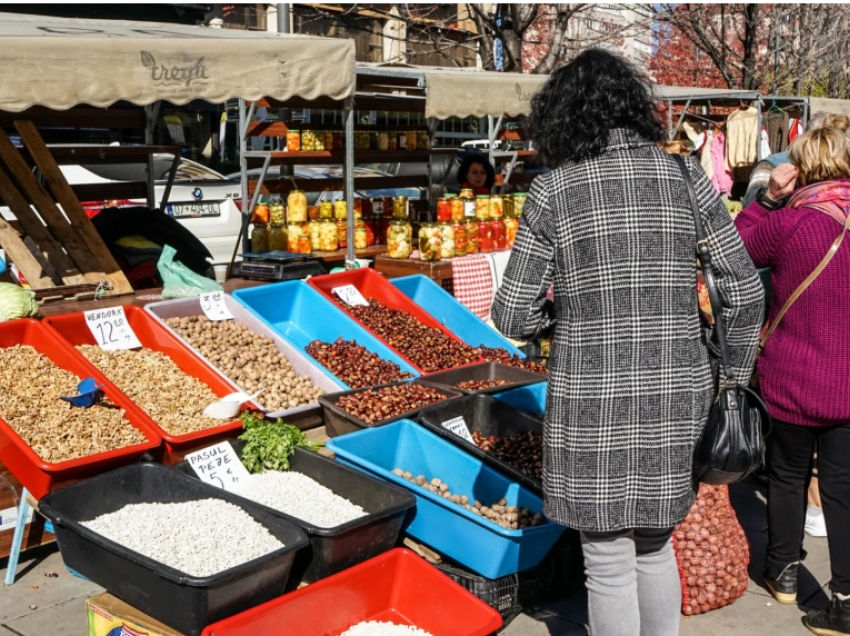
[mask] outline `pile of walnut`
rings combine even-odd
[[[127,421],[124,410],[117,407],[104,398],[90,408],[75,408],[58,397],[77,395],[80,378],[70,372],[60,368],[32,347],[19,345],[0,349],[0,415],[43,461],[57,463],[144,443],[147,438]]]
[[[699,490],[698,497],[687,517],[674,531],[674,544],[683,591],[682,612],[687,616],[704,613],[729,604],[742,595],[747,590],[748,580],[749,550],[747,539],[730,503],[727,486],[712,486],[701,484]]]
[[[324,392],[321,388],[315,387],[308,376],[298,376],[286,356],[278,350],[274,340],[252,331],[245,325],[232,320],[211,321],[205,315],[167,319],[166,323],[244,391],[252,393],[264,388],[264,392],[258,399],[259,403],[272,412],[314,403]]]
[[[222,421],[203,415],[203,409],[220,399],[208,386],[199,380],[186,374],[165,354],[147,349],[107,351],[97,346],[84,345],[76,348],[169,435],[182,435],[222,425]]]

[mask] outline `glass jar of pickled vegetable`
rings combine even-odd
[[[333,132],[329,130],[323,132],[324,149],[330,151],[335,149],[334,141],[333,136]]]
[[[390,131],[387,133],[388,137],[388,151],[396,151],[398,148],[398,133],[395,131]]]
[[[406,150],[411,151],[417,150],[418,135],[416,131],[406,131]]]
[[[450,221],[452,217],[451,210],[451,203],[448,197],[440,197],[437,202],[436,211],[437,222],[443,222]]]
[[[508,194],[503,196],[504,206],[504,218],[507,218],[513,216],[513,212],[514,194]]]
[[[436,261],[441,259],[441,246],[442,242],[441,229],[437,223],[427,222],[421,225],[418,232],[418,236],[419,256],[421,261]]]
[[[430,142],[427,130],[421,130],[417,132],[417,148],[420,150],[427,150],[430,146]]]
[[[504,217],[504,213],[503,196],[494,194],[490,198],[490,219],[500,219]]]
[[[325,150],[324,145],[324,136],[321,132],[317,133],[316,131],[308,130],[304,130],[301,135],[301,148],[305,151],[320,151]]]
[[[379,197],[370,199],[371,213],[372,218],[381,218],[385,216],[384,199]]]
[[[441,241],[440,253],[441,259],[449,259],[454,257],[456,244],[455,243],[455,234],[451,221],[447,221],[439,224],[441,236]]]
[[[404,259],[410,256],[412,249],[412,228],[409,221],[397,218],[390,221],[387,233],[388,256],[391,258]]]
[[[490,195],[478,195],[475,200],[476,209],[475,212],[475,216],[479,221],[484,220],[490,220]]]
[[[507,249],[506,244],[506,229],[504,221],[501,219],[493,219],[491,222],[491,232],[493,248],[494,251],[503,251]]]
[[[368,237],[365,222],[361,219],[355,220],[354,239],[354,245],[355,249],[366,249],[368,246]]]
[[[409,214],[408,208],[409,204],[407,196],[398,196],[393,199],[393,218],[402,219],[409,219]]]
[[[298,252],[304,254],[309,254],[311,251],[311,243],[309,233],[304,233],[299,235],[298,240]]]
[[[300,151],[301,147],[301,135],[300,130],[287,130],[286,135],[286,147],[289,152],[295,152]]]
[[[321,250],[321,221],[315,220],[317,221],[310,221],[308,225],[311,249],[313,251],[317,251]]]
[[[473,219],[471,220],[467,219],[465,225],[467,244],[466,254],[477,254],[479,251],[479,245],[478,222]]]
[[[268,237],[269,251],[288,251],[288,239],[285,226],[281,225],[272,224],[269,230]]]
[[[287,226],[288,240],[288,251],[296,253],[299,253],[299,235],[305,230],[309,231],[305,226],[302,230],[302,224],[300,223],[289,222]]]
[[[338,198],[333,201],[334,217],[338,220],[342,220],[347,219],[347,209],[346,200],[343,198]]]
[[[256,253],[260,253],[269,251],[269,233],[268,226],[264,223],[254,223],[250,237],[251,251]]]
[[[362,204],[363,200],[361,198],[355,197],[353,201],[354,209],[354,219],[363,219],[363,208]]]
[[[454,235],[454,240],[455,244],[454,249],[454,256],[458,257],[466,255],[467,247],[467,240],[466,223],[462,220],[453,220],[451,224]]]
[[[342,131],[332,131],[333,139],[333,147],[336,149],[344,149],[344,137]]]
[[[375,245],[377,241],[378,232],[377,228],[376,219],[370,218],[365,220],[365,226],[367,238],[367,247],[370,246]]]
[[[450,196],[451,220],[454,221],[464,221],[464,201],[455,195]]]
[[[339,249],[339,238],[337,225],[332,219],[322,219],[320,222],[319,232],[320,244],[320,251],[335,251]]]
[[[288,221],[292,223],[302,223],[308,221],[307,208],[307,201],[306,194],[300,190],[293,190],[289,192],[287,199],[288,217]]]
[[[399,131],[397,134],[397,148],[399,151],[403,150],[407,150],[407,135],[405,131]]]
[[[518,228],[519,221],[518,218],[512,216],[504,219],[504,222],[506,230],[506,245],[507,249],[512,249],[514,245]]]
[[[514,215],[518,218],[522,215],[523,210],[528,194],[524,192],[518,192],[514,194],[514,202],[513,211]]]
[[[462,189],[458,198],[463,202],[463,214],[465,219],[475,218],[476,202],[472,189]]]
[[[482,253],[489,253],[494,251],[492,237],[492,228],[490,220],[480,220],[477,222],[478,232],[478,241],[479,251]]]
[[[270,221],[270,205],[259,203],[255,205],[251,218],[251,222],[257,224],[268,224]]]
[[[376,134],[378,134],[378,150],[385,151],[389,150],[389,133],[385,131],[380,131]]]
[[[347,231],[347,221],[340,219],[335,221],[337,229],[338,241],[339,245],[339,249],[343,249],[347,248],[348,244]]]
[[[333,218],[333,201],[326,199],[320,202],[320,219],[329,219]]]

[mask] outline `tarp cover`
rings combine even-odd
[[[81,103],[104,107],[123,99],[142,106],[163,99],[179,105],[198,98],[218,104],[234,97],[253,101],[265,97],[283,100],[296,96],[310,100],[324,95],[338,100],[353,94],[355,82],[355,51],[353,41],[348,40],[142,22],[82,20],[0,13],[0,110],[17,112],[37,104],[61,110]]]
[[[511,73],[488,72],[477,70],[443,70],[429,69],[424,71],[426,83],[426,116],[441,119],[452,117],[499,115],[503,114],[510,116],[527,115],[530,111],[532,97],[548,80],[548,75],[534,75]]]

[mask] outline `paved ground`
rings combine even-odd
[[[682,619],[681,636],[754,636],[758,635],[803,636],[810,633],[800,623],[806,608],[827,606],[828,598],[825,586],[829,579],[829,564],[826,541],[807,538],[806,545],[809,554],[800,587],[801,606],[783,606],[772,600],[761,584],[766,537],[765,501],[762,488],[746,483],[732,488],[732,499],[749,539],[753,553],[749,591],[732,605],[705,615]],[[86,636],[85,599],[101,591],[96,585],[72,576],[64,567],[57,551],[26,560],[19,568],[22,573],[14,586],[0,589],[0,636],[41,636],[46,633],[67,636]],[[530,610],[513,621],[503,632],[505,636],[586,636],[586,600],[582,594],[576,594],[567,599]],[[46,575],[56,573],[55,579]]]

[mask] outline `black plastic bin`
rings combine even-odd
[[[491,362],[434,373],[422,378],[422,383],[447,388],[467,394],[484,394],[495,393],[541,382],[547,382],[546,377],[529,370]],[[469,380],[504,380],[510,382],[507,384],[474,390],[457,387],[457,384]]]
[[[516,409],[494,398],[481,394],[465,396],[455,400],[423,408],[419,414],[419,422],[428,429],[455,444],[497,470],[513,479],[536,494],[542,495],[542,486],[541,482],[523,473],[480,449],[476,444],[467,441],[443,427],[442,423],[458,417],[463,417],[471,434],[477,431],[486,436],[506,437],[518,432],[523,433],[532,432],[543,435],[543,422],[539,419]]]
[[[382,426],[401,419],[414,419],[422,409],[416,409],[373,423],[366,422],[354,416],[337,406],[337,402],[344,396],[350,395],[397,384],[404,384],[409,382],[426,386],[445,395],[447,401],[460,397],[464,394],[457,390],[434,386],[427,381],[416,379],[411,381],[407,380],[373,387],[367,387],[320,396],[319,401],[323,408],[323,415],[327,433],[331,437],[336,437],[368,428]],[[444,404],[446,401],[434,402],[435,405]]]
[[[296,448],[290,463],[290,470],[304,474],[337,494],[362,507],[368,515],[333,528],[318,527],[274,509],[252,502],[256,506],[274,515],[279,516],[303,529],[311,545],[297,554],[289,580],[288,589],[296,589],[300,583],[311,583],[353,566],[389,550],[396,545],[407,512],[415,506],[416,500],[412,494],[387,482],[380,481],[303,448]],[[192,477],[196,474],[184,460],[174,468]],[[242,442],[230,442],[237,454],[241,456]]]
[[[188,636],[198,636],[207,625],[254,607],[283,594],[297,551],[308,545],[307,537],[300,528],[256,505],[158,464],[140,463],[115,470],[49,494],[40,501],[40,512],[52,521],[55,533],[65,564],[136,608]],[[193,577],[126,548],[84,527],[81,523],[136,503],[176,503],[209,498],[222,499],[241,508],[286,546],[282,549],[208,577]]]

